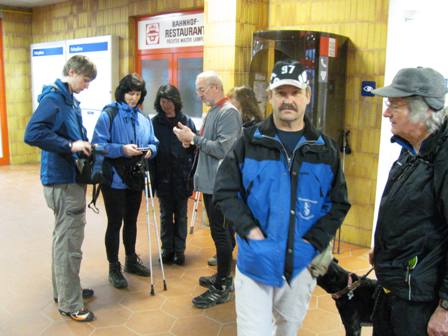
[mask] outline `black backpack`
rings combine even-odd
[[[96,203],[100,193],[102,184],[110,184],[112,179],[112,165],[111,161],[104,156],[104,152],[96,148],[92,156],[93,160],[93,164],[92,169],[91,178],[93,186],[92,195],[92,199],[88,205],[89,208],[96,213],[99,213],[99,209],[97,208]],[[118,108],[114,106],[108,106],[103,109],[108,115],[110,123],[109,129],[110,135],[112,131],[113,120],[116,116],[118,112]]]

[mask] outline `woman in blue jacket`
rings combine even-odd
[[[158,155],[151,163],[153,167],[152,171],[154,175],[155,187],[160,204],[161,228],[161,237],[163,253],[162,258],[164,263],[175,263],[182,266],[185,261],[184,251],[186,246],[187,226],[187,207],[188,197],[192,194],[193,186],[190,180],[190,176],[194,158],[194,147],[184,148],[173,132],[173,128],[179,122],[186,125],[196,133],[196,129],[192,119],[182,113],[182,103],[178,89],[171,85],[162,85],[158,90],[154,105],[157,114],[152,120],[155,133],[160,142]]]
[[[106,160],[112,167],[110,181],[101,185],[108,220],[105,241],[107,256],[109,263],[109,282],[116,288],[126,288],[128,284],[121,271],[121,265],[118,258],[120,230],[123,222],[123,240],[126,256],[124,271],[142,276],[150,276],[150,270],[144,266],[135,251],[137,228],[136,222],[141,202],[143,186],[143,181],[142,167],[144,159],[154,158],[157,151],[158,140],[155,136],[150,119],[142,114],[139,107],[143,102],[147,92],[144,81],[138,74],[129,74],[121,79],[115,93],[116,102],[106,106],[98,119],[93,136],[92,143],[100,145],[104,148]]]

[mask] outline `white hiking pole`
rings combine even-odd
[[[149,194],[148,189],[149,191],[150,185],[148,179],[147,174],[149,174],[147,170],[145,168],[145,194],[146,214],[147,234],[148,238],[149,254],[150,276],[150,294],[154,296],[154,282],[153,277],[152,256],[152,252],[151,233],[150,223],[149,210],[149,204],[148,200],[149,198]]]
[[[158,227],[156,213],[155,209],[154,200],[151,184],[151,180],[150,177],[148,160],[145,160],[145,179],[147,187],[151,201],[153,216],[153,220],[156,242],[157,244],[159,261],[161,269],[163,281],[164,290],[166,291],[167,289],[166,279],[165,277],[164,268],[162,260],[161,248],[160,244]],[[151,295],[154,295],[154,291],[153,282],[151,285]],[[148,202],[148,200],[145,201]]]
[[[194,201],[192,215],[190,224],[190,228],[189,233],[192,234],[194,233],[194,229],[196,221],[197,216],[198,206],[200,196],[200,192],[198,191],[196,191],[194,197]]]

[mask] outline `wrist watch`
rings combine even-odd
[[[441,299],[439,303],[439,306],[445,310],[448,310],[448,300],[446,299]]]

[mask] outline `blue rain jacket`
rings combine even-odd
[[[57,79],[54,84],[45,86],[38,98],[39,105],[30,120],[25,131],[24,140],[27,144],[38,147],[42,149],[41,158],[41,181],[43,185],[75,183],[76,175],[75,161],[77,154],[71,154],[70,143],[79,140],[87,141],[86,131],[82,124],[82,117],[79,102],[74,98],[73,94],[69,91],[68,84]]]
[[[113,159],[126,156],[123,152],[123,145],[130,144],[135,144],[139,147],[149,147],[152,153],[151,159],[155,157],[157,153],[157,147],[159,142],[155,135],[151,121],[147,116],[143,115],[138,107],[132,108],[124,102],[115,102],[106,106],[100,116],[95,127],[91,143],[100,145],[107,153],[104,157]],[[126,189],[127,185],[122,180],[113,167],[111,187],[115,189]],[[112,121],[112,126],[111,128],[109,114],[104,110],[109,107],[119,109]]]
[[[214,193],[214,201],[228,220],[234,224],[237,232],[238,251],[237,264],[240,271],[254,280],[269,286],[283,287],[285,280],[292,281],[301,271],[307,267],[318,251],[322,251],[329,243],[342,222],[350,207],[347,197],[346,183],[341,169],[338,149],[334,141],[315,130],[306,117],[304,133],[290,158],[276,134],[272,116],[262,123],[245,130],[243,135],[227,155],[218,171]],[[265,240],[251,240],[246,237],[253,227],[259,227],[265,236]]]

